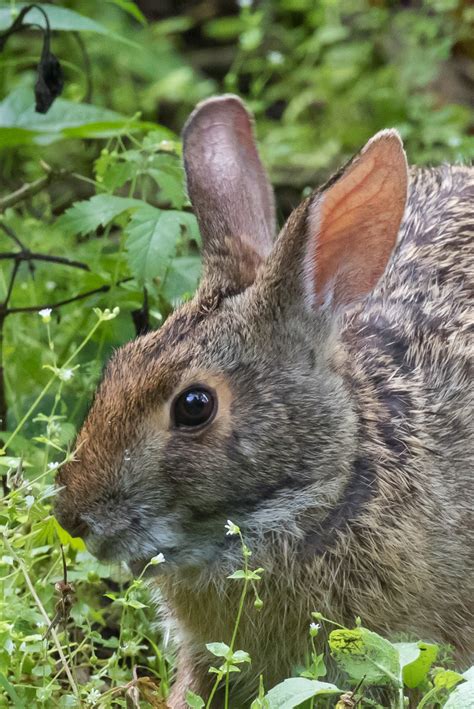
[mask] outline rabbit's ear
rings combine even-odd
[[[383,273],[396,242],[407,199],[408,169],[401,139],[395,130],[384,130],[375,135],[342,173],[327,188],[323,193],[314,195],[308,206],[307,219],[308,238],[305,259],[306,286],[318,306],[330,302],[335,306],[345,306],[369,293],[375,286]]]
[[[395,130],[384,130],[375,135],[355,158],[321,190],[317,191],[291,215],[278,242],[262,280],[273,290],[277,289],[278,300],[292,301],[302,295],[311,307],[337,309],[348,305],[362,298],[374,288],[384,271],[396,242],[407,199],[408,169],[401,139]]]
[[[239,98],[231,94],[203,101],[192,113],[185,126],[183,134],[183,150],[188,192],[196,214],[202,235],[205,274],[215,280],[220,280],[229,289],[241,290],[253,282],[258,267],[271,250],[275,232],[275,214],[273,193],[258,154],[253,134],[252,120]]]

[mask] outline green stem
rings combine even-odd
[[[55,381],[57,376],[55,373],[46,384],[38,395],[33,403],[18,424],[13,432],[8,439],[4,446],[0,450],[0,455],[5,455],[6,451],[13,440],[40,403]],[[89,341],[102,322],[102,318],[99,318],[82,342],[62,366],[62,368],[66,368],[82,350]]]

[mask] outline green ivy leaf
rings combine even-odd
[[[292,709],[299,706],[303,702],[313,697],[337,694],[343,692],[333,684],[302,678],[298,678],[290,678],[275,686],[266,694],[265,699],[269,709]]]
[[[383,685],[389,683],[399,685],[400,663],[398,651],[390,642],[379,635],[362,627],[351,630],[345,629],[334,630],[330,633],[329,644],[332,656],[340,667],[355,681],[359,681],[365,678],[366,683]]]

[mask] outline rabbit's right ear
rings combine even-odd
[[[204,278],[211,280],[227,291],[241,291],[253,282],[258,268],[271,250],[276,229],[273,191],[268,181],[257,151],[253,134],[252,120],[239,98],[231,94],[203,101],[192,113],[185,126],[183,134],[183,151],[188,193],[198,221],[203,241]]]

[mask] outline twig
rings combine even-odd
[[[0,222],[0,227],[7,235],[10,238],[19,246],[19,248],[25,251],[27,250],[23,243],[20,240],[16,235],[12,229],[7,225],[2,222]]]
[[[8,305],[9,300],[11,296],[17,272],[20,264],[18,260],[15,260],[12,271],[9,284],[6,295],[5,299],[2,305],[2,310],[6,310]]]
[[[8,547],[10,552],[15,558],[20,567],[31,594],[33,597],[48,627],[51,625],[51,621],[38,595],[37,594],[26,567],[21,558],[16,553],[7,540],[5,539],[6,546]],[[74,694],[80,703],[80,696],[79,691],[64,654],[55,629],[51,627],[51,635],[56,646],[56,648]]]
[[[0,199],[0,213],[19,202],[35,195],[49,184],[55,172],[51,171],[48,174],[31,183],[27,183],[12,193]]]
[[[77,268],[89,271],[89,266],[85,263],[73,260],[63,257],[55,256],[29,251],[27,248],[19,252],[6,252],[0,253],[0,260],[7,259],[14,259],[17,261],[29,261],[33,260],[50,262]]]
[[[91,295],[99,293],[107,292],[113,287],[109,285],[105,285],[100,287],[80,294],[71,298],[56,302],[32,306],[10,308],[6,311],[6,315],[23,312],[35,312],[44,309],[49,308],[53,309],[60,306],[64,305],[86,298]],[[133,279],[129,277],[124,279],[119,280],[116,285],[120,285]]]

